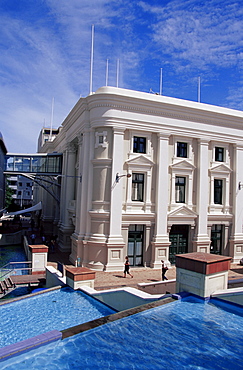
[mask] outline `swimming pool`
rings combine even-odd
[[[0,305],[0,348],[35,336],[55,329],[59,331],[88,321],[108,315],[115,312],[108,307],[85,294],[80,291],[75,291],[68,287],[47,292],[6,304]]]
[[[151,369],[211,369],[215,370],[230,369],[238,370],[243,368],[242,357],[243,316],[229,312],[204,301],[190,298],[185,300],[177,301],[142,312],[95,328],[59,342],[53,343],[28,353],[1,363],[3,369],[13,370],[38,369],[59,370],[70,369],[74,370],[79,369]]]
[[[13,262],[26,261],[26,255],[23,246],[19,245],[16,245],[12,246],[1,246],[0,251],[0,268],[5,265],[9,263],[9,262]]]

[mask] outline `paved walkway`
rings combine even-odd
[[[96,271],[95,278],[95,289],[100,290],[116,288],[123,287],[137,287],[137,283],[145,283],[161,281],[161,269],[155,269],[140,267],[142,268],[133,268],[131,267],[130,271],[134,277],[132,278],[128,275],[125,279],[123,276],[123,271],[112,272]],[[60,262],[66,265],[70,265],[69,256],[70,252],[63,253],[57,251],[49,253],[48,260],[53,263]],[[229,279],[243,279],[243,266],[236,264],[231,264],[231,268],[229,272]],[[167,271],[166,275],[168,279],[176,279],[176,268],[177,267],[173,266]]]
[[[95,289],[100,290],[122,287],[137,287],[137,283],[145,283],[161,281],[161,269],[157,269],[145,268],[131,268],[130,270],[133,276],[132,279],[129,275],[125,278],[123,278],[123,271],[111,272],[96,271],[95,284]],[[54,251],[50,251],[48,255],[48,262],[55,264],[58,262],[60,262],[66,265],[71,265],[69,258],[70,252],[62,252],[58,251],[56,246]],[[231,268],[229,272],[229,279],[243,279],[243,266],[236,264],[231,264]],[[176,279],[176,269],[174,265],[167,271],[166,275],[168,279]],[[38,243],[42,244],[40,236],[37,234],[36,244]]]
[[[129,277],[123,278],[123,271],[115,272],[106,272],[100,271],[96,272],[95,285],[95,289],[99,290],[113,288],[129,286],[130,287],[137,287],[137,283],[147,283],[151,282],[161,281],[161,269],[141,268],[131,268],[131,272],[134,278]],[[229,271],[229,279],[243,279],[243,267],[238,264],[231,264],[231,268]],[[173,266],[167,271],[166,275],[168,279],[176,279],[176,268],[177,267]]]

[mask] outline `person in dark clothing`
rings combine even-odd
[[[35,243],[36,235],[33,233],[31,236],[31,241],[33,246]]]
[[[125,262],[124,266],[125,264],[124,273],[124,278],[126,278],[126,274],[130,275],[132,279],[133,277],[133,275],[129,272],[130,266],[129,260],[127,255],[125,258]]]
[[[162,264],[162,280],[165,281],[163,280],[168,280],[168,279],[165,275],[168,269],[167,265],[166,267],[163,260],[161,260]]]

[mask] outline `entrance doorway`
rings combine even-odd
[[[180,254],[187,253],[188,251],[188,238],[189,226],[187,225],[172,225],[172,226],[169,237],[171,244],[169,248],[169,260],[173,265],[175,262],[175,256],[176,254]]]
[[[128,237],[128,251],[127,253],[129,260],[131,266],[142,266],[143,264],[143,253],[144,233],[144,226],[142,225],[131,225],[129,226]]]

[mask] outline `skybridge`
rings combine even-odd
[[[17,154],[7,153],[5,156],[5,166],[4,175],[9,175],[15,176],[20,175],[28,178],[43,188],[58,202],[60,201],[60,186],[61,188],[60,180],[62,176],[62,159],[63,157],[61,153],[48,153],[26,154]]]
[[[33,174],[45,175],[49,176],[54,175],[60,175],[62,172],[62,154],[58,153],[52,153],[30,154],[14,154],[8,153],[5,157],[5,169],[4,173],[7,175],[14,174],[14,175]]]

